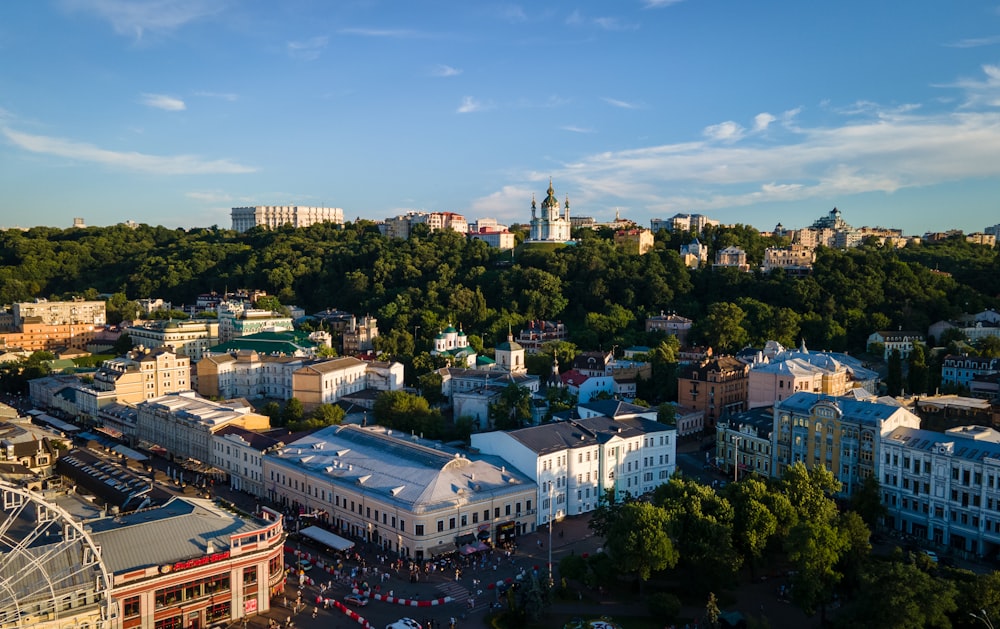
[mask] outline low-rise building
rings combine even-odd
[[[734,246],[730,246],[716,252],[714,267],[719,268],[734,268],[740,271],[746,272],[750,272],[750,266],[748,262],[746,252],[741,248]]]
[[[515,541],[518,536],[535,530],[537,504],[535,486],[530,479],[496,456],[463,453],[440,444],[383,428],[344,425],[326,428],[302,438],[264,457],[264,475],[269,499],[315,515],[317,520],[340,534],[364,540],[394,555],[421,560],[458,550],[464,544],[491,540],[496,546]]]
[[[624,252],[633,255],[643,255],[653,248],[654,244],[654,237],[651,231],[639,228],[617,230],[614,234],[614,241],[615,245],[623,249]]]
[[[1000,359],[976,356],[971,356],[967,354],[947,354],[942,361],[941,381],[942,385],[951,385],[969,389],[974,378],[992,375],[1000,373]]]
[[[709,429],[714,428],[717,419],[725,414],[731,414],[747,410],[750,365],[729,356],[721,356],[716,358],[706,359],[682,370],[678,378],[678,403],[686,407],[703,411],[705,418],[705,426]]]
[[[125,331],[134,346],[139,345],[152,349],[163,347],[171,347],[176,354],[186,356],[194,361],[199,361],[209,348],[219,344],[219,322],[214,319],[148,321],[138,325],[128,326]]]
[[[314,224],[327,222],[341,225],[345,223],[343,208],[296,206],[253,206],[251,207],[237,207],[231,209],[232,230],[244,233],[254,227],[260,226],[273,229],[287,225],[297,228],[306,227]]]
[[[774,420],[773,407],[754,409],[733,415],[719,421],[716,426],[716,466],[725,471],[735,480],[747,474],[755,474],[765,477],[771,477],[773,460],[771,438]]]
[[[765,249],[763,263],[761,269],[764,273],[779,269],[784,270],[787,274],[797,276],[808,275],[812,270],[813,263],[815,259],[815,249],[798,244],[787,247],[770,247]]]
[[[693,324],[693,320],[674,313],[665,314],[662,310],[659,315],[647,317],[645,321],[645,332],[657,332],[662,331],[677,338],[682,347],[686,344],[688,334]]]
[[[539,320],[529,321],[526,328],[521,329],[517,337],[517,343],[524,348],[525,352],[529,354],[537,354],[545,343],[556,341],[564,341],[568,339],[568,332],[566,326],[560,321]]]
[[[248,309],[242,309],[238,311],[222,310],[218,313],[218,333],[220,342],[225,343],[233,339],[249,336],[263,332],[293,331],[292,318],[268,310]]]
[[[912,351],[915,343],[923,344],[926,340],[922,333],[915,331],[905,331],[900,329],[896,331],[886,330],[873,332],[868,338],[867,343],[868,352],[881,346],[884,360],[888,360],[893,351],[898,351],[902,359],[906,359]]]

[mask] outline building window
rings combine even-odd
[[[442,520],[438,520],[437,523],[437,531],[439,532],[443,532],[444,530],[444,521]]]
[[[123,618],[129,618],[139,616],[141,612],[140,598],[138,595],[124,600],[123,605]]]
[[[415,534],[418,538],[424,535],[424,525],[420,524],[419,524],[415,526]]]
[[[257,566],[252,566],[244,568],[243,573],[243,584],[246,585],[257,583]]]

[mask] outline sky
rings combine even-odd
[[[970,233],[1000,223],[1000,1],[946,0],[804,2],[800,0],[595,0],[513,3],[471,0],[8,0],[0,5],[0,227],[70,226],[75,216],[94,226],[131,221],[171,227],[231,227],[230,208],[257,204],[343,207],[347,219],[382,219],[412,210],[459,212],[467,218],[527,223],[532,197],[543,200],[550,177],[559,200],[569,198],[573,215],[609,221],[617,214],[648,227],[650,220],[688,212],[763,229],[806,227],[836,206],[850,225],[902,228],[907,235],[958,228]]]

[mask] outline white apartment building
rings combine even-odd
[[[293,397],[297,398],[308,408],[320,404],[335,402],[345,395],[358,392],[367,388],[367,363],[352,357],[345,357],[307,364],[294,371],[292,375]]]
[[[458,550],[462,545],[491,540],[497,547],[535,529],[536,489],[531,480],[498,457],[462,453],[446,446],[376,426],[366,428],[348,424],[324,428],[266,455],[262,461],[267,498],[314,515],[319,522],[347,538],[364,539],[390,553],[419,560]]]
[[[256,226],[261,226],[272,228],[288,225],[295,227],[305,227],[317,223],[329,222],[344,225],[344,210],[340,208],[298,206],[254,206],[232,208],[231,214],[232,224],[232,230],[240,232],[244,232]]]
[[[213,434],[227,425],[237,425],[250,430],[262,430],[270,427],[269,417],[250,412],[248,408],[235,408],[216,403],[199,396],[193,390],[168,395],[136,404],[136,433],[133,437],[136,443],[159,446],[175,457],[186,457],[205,463],[213,461]]]
[[[224,343],[233,339],[269,331],[292,331],[294,327],[291,318],[268,310],[246,309],[240,311],[222,310],[218,311],[218,334],[220,343]]]
[[[194,361],[199,361],[209,348],[219,344],[219,324],[217,320],[201,319],[179,321],[149,321],[139,325],[127,327],[125,331],[134,346],[142,345],[147,348],[171,347],[176,354],[186,356]]]
[[[244,397],[250,399],[265,397],[276,399],[287,400],[293,396],[292,381],[292,373],[313,360],[305,357],[275,356],[262,355],[252,349],[230,353],[207,355],[196,364],[198,388],[200,395],[227,398]]]
[[[647,493],[668,480],[674,471],[676,463],[676,431],[673,427],[640,417],[616,420],[602,415],[572,420],[558,421],[512,431],[497,431],[472,434],[472,446],[480,452],[497,456],[506,460],[536,483],[538,488],[536,526],[567,517],[594,511],[605,492],[612,491],[617,499],[629,494],[636,496]]]
[[[883,439],[881,457],[882,469],[880,479],[883,503],[889,510],[887,522],[892,528],[958,551],[981,557],[995,557],[1000,549],[1000,432],[981,426],[964,426],[947,430],[943,433],[904,427],[897,428]]]
[[[266,496],[266,490],[263,478],[263,458],[267,452],[272,451],[284,445],[282,441],[270,435],[244,429],[242,426],[229,425],[215,432],[213,436],[213,452],[212,465],[227,475],[229,485],[232,489],[245,492],[261,498]]]
[[[50,301],[43,299],[38,299],[32,302],[20,302],[12,304],[13,326],[20,329],[26,318],[37,317],[44,325],[80,325],[78,324],[101,326],[106,324],[106,301]]]

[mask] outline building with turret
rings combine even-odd
[[[532,199],[531,210],[532,217],[530,223],[529,242],[565,242],[570,240],[571,236],[570,206],[568,197],[566,198],[564,211],[561,211],[559,203],[555,195],[551,178],[546,197],[542,202],[540,210],[536,205],[535,198]]]

